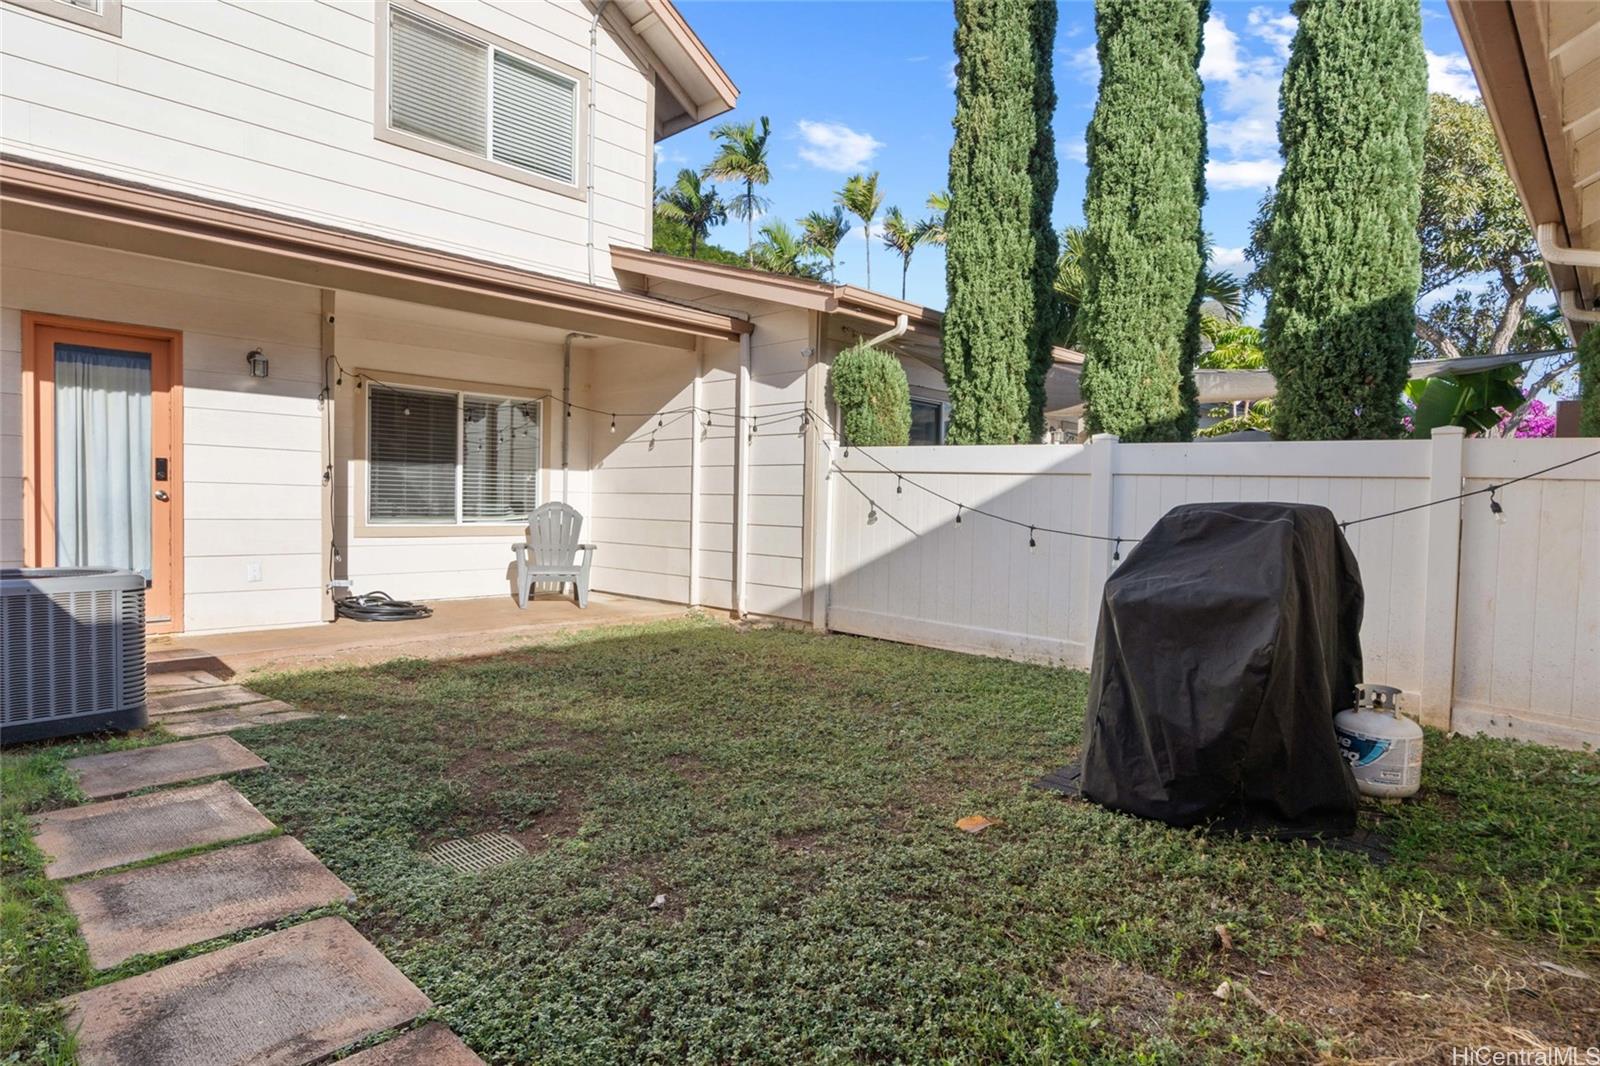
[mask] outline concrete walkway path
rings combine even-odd
[[[61,1001],[77,1034],[81,1066],[304,1066],[418,1018],[432,1003],[344,918],[325,917],[295,925],[82,992]],[[277,828],[225,780],[50,811],[33,819],[36,843],[47,857],[46,877],[71,880],[63,889],[97,968],[108,969],[139,955],[161,953],[252,929],[354,897],[349,888],[297,840],[283,836],[120,869],[204,845],[223,844]],[[212,737],[76,759],[67,763],[88,795],[108,795],[264,767],[263,760],[229,737]],[[481,1060],[444,1027],[431,1024],[359,1053],[365,1065],[409,1062],[483,1066]]]

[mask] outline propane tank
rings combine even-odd
[[[1412,720],[1399,715],[1396,698],[1401,690],[1389,686],[1370,684],[1357,685],[1357,706],[1335,714],[1334,722],[1341,753],[1350,763],[1360,792],[1366,795],[1387,798],[1402,798],[1414,795],[1419,790],[1424,737],[1421,726]]]

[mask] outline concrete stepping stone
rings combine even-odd
[[[339,1066],[458,1066],[485,1066],[483,1060],[469,1049],[458,1037],[442,1024],[435,1022],[339,1061]]]
[[[342,1047],[411,1020],[433,1004],[343,918],[323,918],[83,992],[62,1001],[69,1011],[68,1028],[77,1027],[80,1066],[297,1066],[318,1061]]]
[[[209,687],[218,687],[225,684],[224,680],[211,672],[203,670],[182,670],[180,671],[154,672],[147,673],[147,692],[158,692]]]
[[[217,687],[172,691],[150,696],[147,700],[148,713],[152,716],[160,716],[214,708],[264,702],[267,697],[237,685],[224,685]]]
[[[225,733],[241,729],[313,717],[314,713],[295,709],[293,705],[282,701],[268,701],[263,703],[190,714],[179,717],[163,718],[160,724],[173,735],[189,737]]]
[[[265,761],[230,737],[212,737],[70,759],[64,764],[77,778],[80,789],[91,799],[101,799],[152,787],[267,767]]]
[[[217,782],[91,804],[34,816],[35,843],[48,858],[46,877],[53,880],[95,872],[198,846],[228,841],[271,830],[274,826],[226,781]]]
[[[105,970],[135,955],[166,951],[258,926],[320,906],[354,899],[352,891],[296,839],[285,836],[79,881],[65,886],[66,900],[76,916],[94,967]]]

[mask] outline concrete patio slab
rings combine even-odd
[[[101,876],[69,884],[64,893],[87,944],[92,965],[105,970],[135,955],[167,951],[264,924],[313,908],[355,898],[350,889],[295,838],[279,837],[255,843],[230,847],[166,863]]]
[[[262,702],[268,698],[237,685],[224,685],[217,687],[172,691],[150,697],[146,702],[150,716],[160,716],[214,708]]]
[[[430,1000],[342,918],[323,918],[80,993],[63,1001],[70,1014],[67,1027],[79,1026],[78,1051],[81,1066],[243,1066],[296,1066],[317,1061],[352,1042],[404,1023],[431,1007]]]
[[[34,816],[35,843],[48,858],[46,877],[53,880],[91,873],[198,846],[228,841],[271,830],[273,825],[226,781],[85,805]]]
[[[247,748],[229,737],[214,737],[70,759],[64,764],[77,777],[80,788],[92,800],[124,794],[145,788],[263,768],[268,764]]]
[[[442,1024],[434,1022],[340,1061],[340,1066],[459,1066],[484,1066],[483,1060],[469,1049],[458,1037]]]
[[[159,724],[173,735],[189,737],[226,733],[241,729],[313,717],[313,713],[296,710],[293,705],[280,701],[269,701],[262,703],[163,718]]]

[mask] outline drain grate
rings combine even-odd
[[[468,838],[442,842],[425,853],[430,860],[464,873],[478,873],[526,857],[528,853],[522,844],[504,833],[488,832]]]

